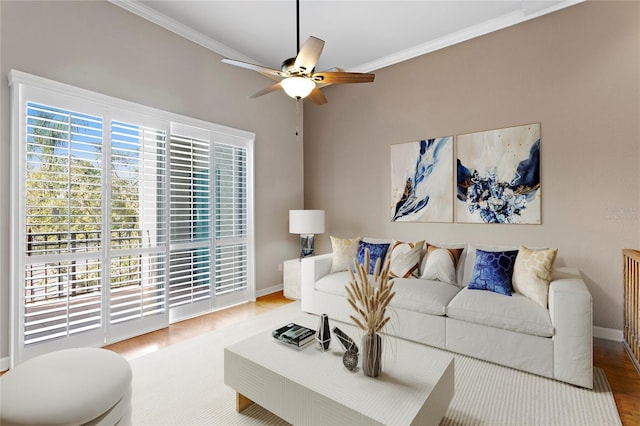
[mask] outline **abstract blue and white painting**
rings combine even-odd
[[[391,222],[453,222],[453,136],[429,139],[391,146]]]
[[[541,224],[540,136],[540,123],[461,135],[457,135],[456,221],[464,223],[492,223]]]

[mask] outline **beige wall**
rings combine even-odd
[[[307,106],[305,120],[305,201],[308,208],[326,208],[327,232],[317,238],[318,252],[330,252],[329,234],[345,237],[360,235],[445,242],[465,242],[508,245],[551,246],[560,248],[557,264],[579,267],[594,298],[594,325],[622,330],[622,248],[640,246],[640,175],[640,2],[588,2],[375,72],[377,81],[368,85],[336,86],[324,89],[330,102],[323,107]],[[540,121],[542,134],[542,225],[412,224],[390,222],[390,145],[427,138],[467,133]],[[622,208],[625,215],[615,213]]]
[[[18,2],[0,1],[1,71],[0,96],[0,205],[6,206],[10,203],[9,170],[9,103],[7,73],[12,68],[138,103],[255,133],[256,205],[256,285],[258,293],[282,284],[282,274],[278,269],[279,262],[297,256],[299,241],[288,233],[288,210],[302,208],[303,198],[302,146],[295,138],[295,102],[281,93],[254,100],[247,98],[250,94],[271,83],[259,74],[222,64],[218,55],[107,2]],[[0,358],[8,356],[9,328],[9,211],[0,208]]]

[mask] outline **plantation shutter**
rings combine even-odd
[[[116,324],[133,322],[150,316],[166,314],[165,285],[166,216],[165,181],[165,131],[119,121],[112,121],[107,127],[103,117],[36,102],[27,102],[25,138],[26,145],[25,216],[26,234],[23,343],[26,352],[38,353],[70,344],[74,345],[103,343],[165,326],[168,319],[161,319],[154,324],[128,324],[119,330]],[[112,327],[109,336],[104,336],[106,313]],[[106,194],[105,179],[110,170],[110,188]],[[67,344],[58,341],[63,338],[71,340]]]
[[[210,178],[211,156],[209,132],[185,126],[172,125],[170,156],[170,189],[171,199],[170,206],[171,228],[169,298],[169,305],[172,310],[172,318],[187,316],[203,311],[211,310],[212,304],[211,279],[210,232],[211,225],[210,214]]]
[[[170,314],[172,321],[244,301],[253,298],[252,266],[251,205],[252,166],[249,140],[203,128],[172,123],[170,141],[170,237],[169,298]]]
[[[103,205],[101,194],[103,147],[103,122],[101,117],[34,102],[27,102],[25,114],[26,168],[25,190],[26,244],[25,250],[23,323],[24,345],[29,346],[71,337],[102,328],[102,295],[101,281],[103,273],[100,255],[102,234],[101,214]]]
[[[247,235],[248,221],[247,198],[247,148],[221,143],[215,143],[215,234],[216,240],[215,247],[216,295],[220,295],[247,289],[248,283],[248,248]]]
[[[120,325],[138,320],[135,326],[142,331],[159,327],[165,319],[161,317],[167,313],[166,294],[166,249],[167,219],[166,196],[166,134],[164,130],[122,120],[112,120],[111,125],[111,163],[110,184],[109,291],[109,318],[113,337],[126,334],[133,324]]]

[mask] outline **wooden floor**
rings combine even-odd
[[[129,359],[153,352],[168,346],[225,326],[229,325],[260,314],[293,301],[284,297],[282,291],[258,298],[256,302],[242,304],[184,321],[171,324],[169,327],[104,347],[119,353]]]
[[[594,339],[594,366],[602,368],[612,389],[620,417],[624,426],[640,426],[640,375],[636,369],[624,348],[623,343],[601,339]]]

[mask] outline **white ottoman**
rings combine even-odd
[[[59,351],[39,356],[22,363],[0,377],[0,426],[25,425],[102,425],[129,424],[131,419],[131,389],[132,373],[129,363],[121,356],[109,350],[93,348],[80,348]]]

